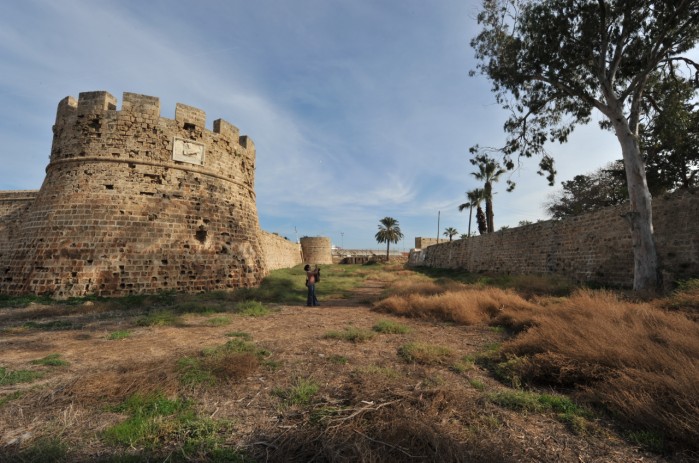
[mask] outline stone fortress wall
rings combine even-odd
[[[628,287],[633,284],[633,252],[628,222],[623,216],[628,213],[628,203],[587,214],[560,220],[546,221],[484,235],[437,244],[411,251],[409,264],[413,266],[425,266],[437,268],[459,268],[474,272],[487,272],[517,274],[560,274],[581,281]],[[665,282],[699,277],[699,190],[678,192],[653,199],[654,230],[661,267]]]
[[[6,253],[9,245],[8,232],[9,225],[18,219],[27,209],[35,199],[38,193],[38,190],[19,190],[15,191],[0,191],[0,256]]]
[[[300,240],[303,261],[308,264],[333,264],[332,253],[332,249],[331,239],[326,237],[302,237]]]
[[[302,263],[302,256],[300,244],[292,242],[276,234],[261,231],[260,237],[266,260],[266,267],[268,271],[284,268],[290,268]]]
[[[267,257],[262,242],[254,193],[255,145],[249,137],[240,135],[237,127],[221,119],[213,121],[213,130],[207,130],[205,111],[177,103],[174,120],[161,117],[159,98],[131,93],[123,93],[121,110],[117,110],[117,99],[105,91],[80,93],[78,100],[68,96],[58,104],[50,161],[42,187],[38,192],[0,192],[0,294],[35,293],[66,297],[90,294],[115,295],[156,292],[164,290],[197,291],[255,286],[268,271],[267,261],[281,262],[279,255]],[[274,246],[273,253],[294,252],[291,247]]]

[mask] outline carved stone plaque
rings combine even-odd
[[[175,138],[173,145],[173,160],[183,162],[199,165],[203,165],[204,161],[204,144],[185,139]]]

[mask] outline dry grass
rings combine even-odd
[[[593,403],[607,407],[635,426],[652,431],[695,449],[699,438],[699,325],[680,313],[670,313],[646,304],[626,302],[611,292],[580,290],[564,302],[534,316],[534,326],[503,346],[502,355],[524,357],[524,361],[511,363],[525,381],[568,387],[578,387],[581,397]]]
[[[537,309],[536,305],[525,300],[514,292],[495,288],[485,288],[469,287],[461,284],[443,285],[432,283],[425,283],[416,286],[414,292],[409,292],[399,287],[399,294],[390,296],[376,303],[374,308],[378,311],[420,318],[444,320],[466,325],[470,325],[482,323],[503,323],[509,326],[524,325],[531,317],[531,313]]]
[[[101,301],[85,305],[85,313],[70,313],[84,328],[43,333],[33,328],[1,338],[7,370],[40,369],[46,375],[30,383],[4,385],[0,400],[0,461],[253,461],[478,461],[483,462],[600,461],[622,463],[638,460],[654,462],[666,461],[619,439],[619,432],[599,419],[604,435],[581,435],[555,415],[557,408],[540,408],[541,394],[521,397],[488,377],[488,372],[473,364],[480,353],[504,339],[504,330],[483,329],[479,323],[500,324],[521,332],[514,341],[544,327],[545,314],[563,312],[567,299],[547,298],[528,301],[513,291],[411,276],[398,268],[392,295],[396,309],[408,317],[399,321],[410,330],[400,335],[375,334],[398,331],[385,320],[397,323],[397,318],[370,311],[360,302],[330,304],[317,310],[286,306],[263,317],[233,316],[227,293],[152,299],[132,298],[110,302],[107,310],[99,313]],[[634,424],[633,410],[626,410],[612,400],[640,403],[641,399],[678,402],[676,408],[692,406],[694,395],[686,393],[694,373],[688,369],[683,387],[669,392],[655,390],[631,400],[619,394],[638,391],[638,382],[662,384],[665,374],[677,375],[676,370],[648,366],[635,368],[647,376],[624,376],[631,370],[617,365],[578,361],[565,352],[537,351],[534,344],[527,353],[491,351],[499,369],[513,368],[527,381],[577,387],[581,398],[605,405]],[[107,438],[108,433],[134,423],[139,415],[125,406],[136,397],[161,397],[183,405],[177,413],[147,418],[149,440],[158,447]],[[374,327],[374,336],[359,345],[322,339],[323,333],[355,326]],[[185,321],[184,325],[135,327],[138,317],[166,308]],[[43,317],[65,317],[46,312],[38,319],[33,307],[0,310],[16,326],[28,320],[50,322]],[[70,363],[62,368],[51,368],[30,363],[58,351]],[[194,314],[218,313],[217,304],[231,315],[231,327],[220,326]],[[566,331],[576,324],[590,324],[595,331],[596,315],[567,319],[555,329]],[[692,415],[670,417],[685,424],[671,432],[691,435]],[[130,329],[128,338],[118,342],[104,338],[122,329]],[[658,326],[653,317],[633,313],[626,318],[647,320],[645,325]],[[601,344],[608,331],[591,336],[585,331],[583,335]],[[638,410],[663,416],[648,405]],[[367,286],[377,294],[379,284],[372,280]],[[470,320],[477,325],[471,328],[456,326]],[[656,345],[665,342],[659,329]],[[673,357],[664,361],[684,362],[683,358]],[[433,319],[458,323],[428,323]],[[496,389],[513,393],[492,395]]]
[[[659,306],[666,309],[679,311],[686,314],[687,316],[695,321],[699,321],[699,279],[685,281],[680,283],[675,291],[667,298],[659,301]]]
[[[455,462],[468,461],[491,462],[509,462],[522,461],[522,454],[508,442],[492,432],[497,426],[479,403],[451,389],[445,388],[406,392],[397,383],[388,388],[374,376],[356,378],[342,392],[345,405],[340,407],[319,403],[313,406],[307,421],[301,426],[294,426],[284,433],[266,432],[257,435],[254,440],[257,444],[253,454],[259,461],[278,462],[379,462],[413,461],[420,462]],[[368,396],[385,397],[381,402],[368,402],[362,399]],[[470,423],[465,433],[461,423]],[[393,396],[389,391],[402,392]]]
[[[579,290],[567,298],[545,298],[545,304],[531,303],[513,292],[490,287],[459,286],[424,282],[413,286],[394,285],[396,293],[376,303],[375,310],[406,316],[450,321],[465,325],[482,324],[503,326],[518,334],[505,344],[499,353],[494,354],[496,374],[502,378],[509,378],[513,384],[525,383],[575,389],[582,400],[608,410],[632,427],[653,432],[684,448],[699,449],[699,325],[687,316],[687,310],[695,307],[699,290],[692,285],[655,304],[624,301],[613,292]],[[669,311],[658,308],[669,306],[678,311]]]
[[[178,376],[175,370],[175,362],[173,358],[171,362],[153,361],[134,364],[128,366],[110,367],[95,371],[74,380],[62,387],[56,388],[62,392],[60,398],[51,391],[50,401],[66,401],[77,400],[83,405],[90,405],[106,403],[116,403],[123,400],[127,397],[135,394],[148,395],[161,392],[171,396],[177,392],[179,385]]]

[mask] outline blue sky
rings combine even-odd
[[[477,32],[476,16],[481,0],[442,0],[431,2],[407,0],[183,1],[7,0],[0,7],[0,190],[39,189],[47,165],[57,102],[84,91],[107,90],[120,100],[124,91],[160,97],[162,117],[173,117],[177,101],[206,110],[208,129],[216,118],[226,119],[255,140],[257,151],[256,191],[261,228],[293,239],[297,236],[326,236],[347,248],[381,248],[374,239],[379,220],[387,215],[397,219],[406,238],[396,248],[410,250],[416,236],[436,237],[439,210],[441,231],[450,226],[466,233],[469,215],[456,210],[466,200],[465,192],[481,185],[470,175],[468,148],[473,145],[496,146],[503,143],[502,125],[507,115],[495,102],[486,78],[467,76],[476,67],[469,41]],[[504,180],[495,185],[495,227],[547,218],[542,204],[554,190],[536,173],[537,161],[528,159],[511,177],[519,186],[508,194]],[[557,161],[557,184],[578,174],[590,172],[621,156],[615,137],[593,125],[577,129],[568,144],[549,147]]]

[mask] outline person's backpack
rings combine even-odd
[[[316,279],[315,280],[317,284],[320,280],[320,276],[321,276],[320,272],[320,268],[318,268],[317,271],[316,275]]]

